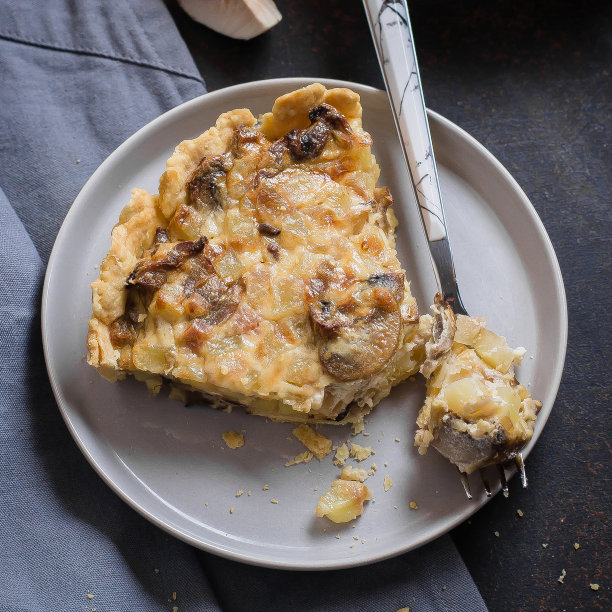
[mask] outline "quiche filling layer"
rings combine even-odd
[[[493,463],[502,463],[513,458],[532,437],[537,413],[541,407],[541,402],[534,400],[528,390],[515,377],[514,366],[519,364],[525,352],[523,348],[513,349],[508,346],[504,338],[487,329],[485,319],[460,315],[456,319],[456,328],[450,349],[440,356],[434,364],[433,372],[427,381],[427,392],[425,402],[417,418],[418,429],[415,436],[415,444],[423,455],[430,444],[467,474]],[[423,324],[430,317],[422,317]]]
[[[362,129],[359,96],[347,89],[330,89],[316,84],[280,97],[259,122],[246,108],[222,114],[210,130],[177,146],[160,181],[159,196],[136,189],[112,233],[111,246],[93,288],[93,315],[89,322],[88,362],[113,381],[131,373],[157,391],[163,378],[172,381],[175,394],[194,389],[212,401],[243,404],[249,411],[279,420],[344,422],[358,419],[389,393],[392,386],[418,371],[428,330],[419,321],[417,306],[395,252],[392,199],[387,188],[375,186],[380,172],[370,148],[372,138]]]

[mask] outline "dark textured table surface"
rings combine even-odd
[[[609,2],[589,3],[514,0],[449,2],[413,0],[409,3],[427,105],[471,133],[505,165],[529,196],[551,237],[564,276],[569,312],[569,340],[565,370],[553,413],[527,464],[531,485],[524,492],[513,479],[510,500],[499,495],[451,534],[491,611],[524,610],[611,610],[610,499],[610,300],[610,199],[610,158],[612,43]],[[263,78],[306,76],[337,78],[382,87],[382,81],[361,3],[354,0],[276,0],[284,19],[277,27],[253,41],[233,41],[192,22],[171,0],[166,0],[210,90]],[[564,568],[566,573],[563,583],[557,581]],[[590,588],[591,582],[601,585],[596,592]]]

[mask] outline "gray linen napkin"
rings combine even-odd
[[[43,361],[39,324],[40,295],[45,265],[61,222],[78,191],[102,160],[129,135],[167,109],[204,92],[206,88],[161,0],[72,1],[68,0],[0,0],[0,330],[0,610],[7,610],[181,610],[396,610],[407,605],[416,610],[487,610],[449,537],[444,537],[418,551],[366,567],[330,572],[289,572],[248,566],[198,551],[158,529],[126,505],[100,479],[79,452],[61,418],[50,388]]]

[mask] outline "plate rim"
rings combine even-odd
[[[485,505],[490,498],[482,499],[454,514],[452,520],[445,522],[442,528],[438,528],[405,546],[396,547],[386,553],[373,555],[358,559],[344,559],[326,560],[322,562],[276,561],[269,555],[245,555],[204,542],[181,529],[169,524],[142,505],[109,476],[90,451],[63,403],[60,385],[55,376],[50,358],[49,324],[46,317],[51,282],[64,234],[68,231],[69,221],[77,208],[84,206],[90,185],[96,181],[98,176],[138,140],[157,130],[193,106],[198,106],[203,99],[210,100],[250,88],[283,86],[287,91],[319,81],[327,87],[347,87],[358,91],[386,97],[385,91],[368,85],[337,79],[306,77],[289,77],[246,82],[209,92],[185,102],[165,112],[140,128],[107,156],[86,181],[68,210],[56,238],[46,268],[41,301],[41,331],[46,369],[60,413],[79,449],[96,472],[115,494],[145,518],[168,533],[197,548],[232,560],[274,569],[303,570],[341,569],[374,563],[416,549],[447,533]],[[471,135],[451,121],[438,113],[428,109],[429,118],[468,144],[491,163],[518,198],[524,211],[529,215],[545,249],[550,267],[555,272],[556,302],[558,307],[560,348],[549,389],[545,421],[549,417],[561,382],[567,349],[568,325],[567,303],[561,270],[552,243],[536,210],[516,180],[497,158]],[[530,452],[543,430],[543,426],[536,431],[526,450],[526,455]]]

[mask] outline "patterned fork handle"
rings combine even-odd
[[[400,135],[417,201],[430,248],[440,292],[456,314],[467,314],[462,304],[457,285],[445,219],[435,159],[423,95],[406,0],[363,0],[365,9],[398,131]]]

